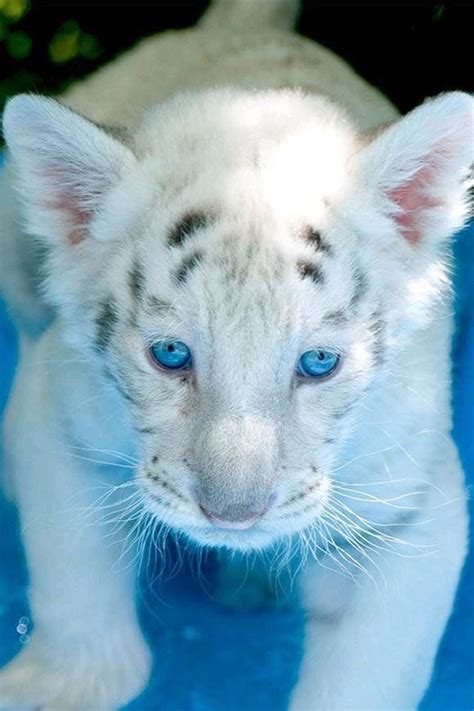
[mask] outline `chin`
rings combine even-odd
[[[225,549],[233,551],[247,552],[260,551],[270,547],[278,541],[282,536],[270,531],[261,529],[256,526],[246,530],[237,531],[212,528],[196,527],[192,526],[183,528],[178,532],[183,535],[191,542],[201,547],[219,549]]]
[[[315,526],[324,506],[322,502],[311,512],[311,515],[294,517],[288,519],[283,522],[279,520],[274,522],[270,519],[259,522],[255,525],[245,530],[227,530],[212,526],[189,524],[173,527],[178,534],[185,537],[191,543],[201,547],[243,552],[255,552],[262,551],[282,542],[297,541],[299,535]]]

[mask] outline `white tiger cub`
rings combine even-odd
[[[285,537],[302,542],[308,555],[300,579],[307,620],[304,661],[291,701],[291,710],[415,709],[429,681],[434,657],[452,605],[466,549],[467,518],[462,473],[450,433],[450,344],[452,324],[449,278],[450,238],[465,220],[466,175],[472,160],[472,98],[462,93],[447,94],[424,104],[400,120],[389,103],[328,51],[290,32],[297,5],[289,0],[219,0],[195,29],[152,38],[71,90],[62,103],[36,96],[19,96],[8,102],[3,119],[10,164],[2,179],[2,287],[22,330],[20,362],[5,424],[7,489],[18,505],[31,580],[30,601],[35,627],[31,644],[0,672],[0,705],[55,709],[109,709],[123,706],[147,685],[152,660],[136,619],[133,575],[113,563],[124,554],[112,511],[146,512],[200,544],[244,551],[262,549]],[[122,481],[107,462],[116,451],[137,464],[134,481]],[[43,296],[38,296],[38,269],[45,274]],[[106,130],[91,119],[127,130]],[[30,235],[42,246],[37,256]]]

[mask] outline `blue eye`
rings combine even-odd
[[[157,341],[151,345],[149,349],[152,360],[160,366],[166,369],[173,370],[180,370],[190,368],[192,361],[191,351],[187,345],[182,341],[170,339],[163,339]]]
[[[340,356],[333,352],[322,349],[307,351],[303,353],[298,362],[297,369],[298,374],[305,377],[317,379],[322,379],[327,377],[335,371],[340,361]]]

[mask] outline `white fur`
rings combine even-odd
[[[182,531],[195,543],[246,551],[268,547],[281,538],[293,539],[307,554],[301,584],[309,621],[305,657],[291,704],[293,710],[415,709],[428,683],[437,646],[449,614],[465,553],[467,520],[461,468],[451,438],[449,351],[452,326],[448,271],[451,235],[464,221],[466,190],[464,179],[472,158],[472,99],[456,92],[428,102],[374,138],[361,130],[365,88],[344,68],[353,93],[346,103],[289,87],[256,91],[228,87],[180,91],[135,117],[122,141],[58,103],[39,97],[17,96],[6,105],[4,128],[26,231],[47,247],[43,300],[55,313],[54,321],[38,340],[22,335],[21,361],[7,415],[6,434],[7,467],[22,520],[31,578],[30,598],[36,629],[32,647],[0,673],[0,703],[60,708],[115,708],[133,697],[147,681],[151,662],[135,618],[128,542],[121,549],[123,519],[141,519]],[[192,347],[195,369],[178,377],[157,371],[146,354],[148,344],[171,335]],[[298,380],[294,368],[302,352],[324,347],[342,354],[340,371],[323,383]],[[271,500],[269,511],[246,531],[217,529],[203,514],[199,503],[216,513],[262,511]],[[13,307],[23,321],[28,313],[29,275],[15,257],[15,275],[4,276],[6,294],[20,293]],[[169,245],[170,235],[184,215],[199,210],[210,218],[181,245]],[[268,57],[292,35],[281,30],[281,7],[262,14],[268,21]],[[257,87],[273,87],[256,46],[250,73]],[[197,253],[202,261],[178,284],[176,270]],[[10,230],[5,233],[5,254],[28,243]],[[300,264],[321,268],[323,278],[315,284],[298,271]],[[201,43],[224,6],[194,31]],[[82,90],[85,114],[92,105],[97,80]],[[321,232],[322,248],[303,237],[308,225]],[[102,73],[103,87],[118,87],[113,66]],[[372,95],[380,124],[386,119],[387,103]],[[279,66],[281,87],[299,83]],[[134,54],[123,61],[136,83]],[[113,615],[114,637],[100,633]],[[242,29],[244,45],[253,33]]]

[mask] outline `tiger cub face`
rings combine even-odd
[[[276,539],[312,528],[329,505],[341,448],[358,426],[357,407],[415,342],[417,331],[436,317],[437,303],[445,285],[449,237],[463,223],[466,189],[463,179],[471,160],[472,99],[460,93],[448,94],[419,108],[369,142],[335,108],[323,100],[288,91],[252,93],[218,90],[180,95],[148,112],[136,133],[118,137],[48,98],[21,96],[10,101],[5,111],[4,128],[29,231],[48,245],[47,294],[62,316],[66,338],[113,381],[133,419],[141,460],[137,473],[146,506],[160,519],[202,544],[244,549],[264,547]]]

